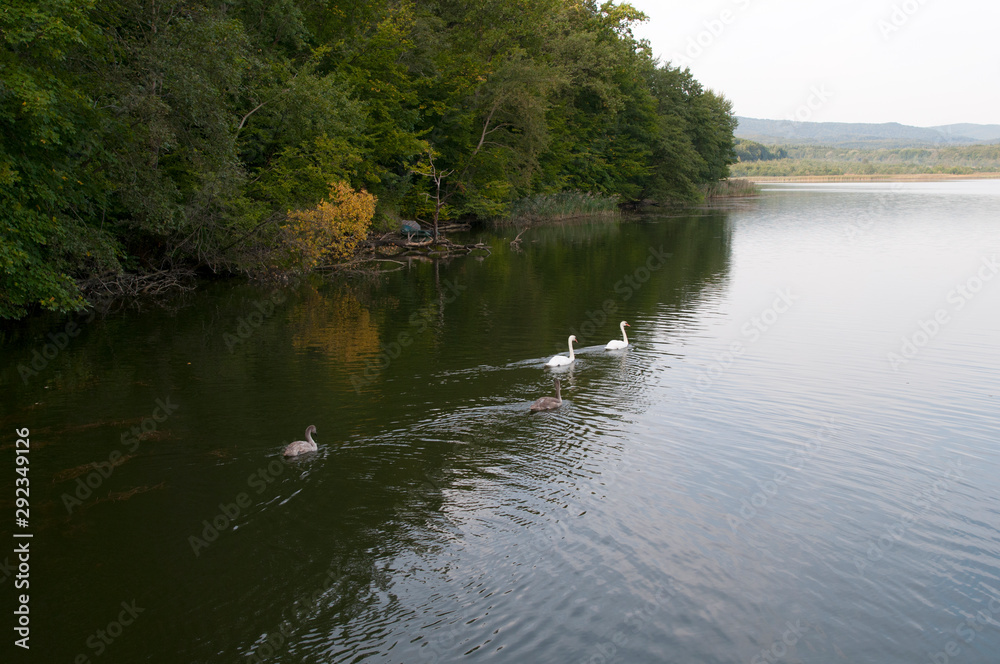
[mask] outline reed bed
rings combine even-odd
[[[512,224],[524,221],[532,222],[556,220],[588,216],[603,216],[616,217],[620,215],[618,200],[612,197],[581,192],[570,191],[553,194],[539,194],[523,198],[513,202],[506,215],[493,220],[498,225]]]
[[[760,188],[751,180],[744,178],[730,178],[705,185],[703,192],[706,199],[717,198],[747,197],[756,195],[760,193]]]

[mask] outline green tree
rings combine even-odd
[[[383,219],[402,215],[485,218],[505,214],[524,202],[573,191],[579,200],[697,199],[701,185],[723,177],[734,158],[732,109],[723,96],[704,90],[689,72],[656,64],[647,44],[634,38],[633,26],[646,18],[630,4],[587,0],[430,0],[157,0],[8,0],[0,9],[0,316],[17,318],[33,307],[68,310],[85,306],[76,282],[89,276],[181,264],[232,273],[273,269],[289,211],[315,209],[333,181],[374,193]]]
[[[99,118],[84,80],[70,65],[72,56],[93,45],[96,39],[90,18],[94,3],[68,0],[9,0],[0,11],[0,219],[0,317],[19,317],[33,304],[47,309],[66,310],[79,309],[85,304],[70,274],[88,270],[100,270],[117,265],[118,246],[97,221],[105,182],[99,164],[103,155]]]

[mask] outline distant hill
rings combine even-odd
[[[778,144],[822,145],[852,148],[890,148],[965,145],[1000,142],[1000,124],[985,125],[965,123],[928,127],[919,127],[893,123],[879,123],[796,122],[737,117],[738,123],[735,136],[771,145]]]
[[[987,142],[992,143],[1000,140],[1000,125],[984,125],[965,123],[945,125],[932,128],[945,132],[950,132],[954,135],[959,136],[968,136],[980,142]]]

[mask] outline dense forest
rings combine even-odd
[[[736,138],[734,142],[734,151],[737,162],[747,162],[766,161],[786,158],[788,156],[787,151],[783,148],[773,146],[771,147],[748,139]]]
[[[726,177],[733,157],[734,118],[728,100],[704,88],[687,72],[658,62],[630,29],[645,16],[627,4],[573,0],[491,0],[419,2],[408,0],[6,0],[0,12],[0,317],[19,317],[35,307],[66,311],[86,306],[78,284],[87,277],[141,273],[182,266],[225,275],[304,270],[346,256],[369,227],[394,228],[399,219],[497,218],[511,213],[519,202],[572,192],[630,202],[698,199],[700,186]]]

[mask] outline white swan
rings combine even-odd
[[[284,451],[284,456],[291,457],[310,452],[314,452],[318,450],[317,443],[312,439],[311,435],[316,432],[316,427],[310,424],[305,431],[306,441],[296,441],[289,444]]]
[[[559,379],[555,379],[554,381],[556,396],[552,397],[546,396],[537,400],[531,405],[529,410],[534,412],[557,409],[562,405],[561,390],[560,392],[561,385]]]
[[[568,357],[560,355],[557,355],[552,358],[544,365],[548,367],[565,366],[574,362],[575,358],[573,344],[577,339],[574,335],[570,335],[568,339],[569,353]]]
[[[606,350],[625,349],[629,344],[627,336],[624,328],[630,325],[625,321],[621,321],[620,328],[623,336],[623,340],[611,340],[605,347]]]

